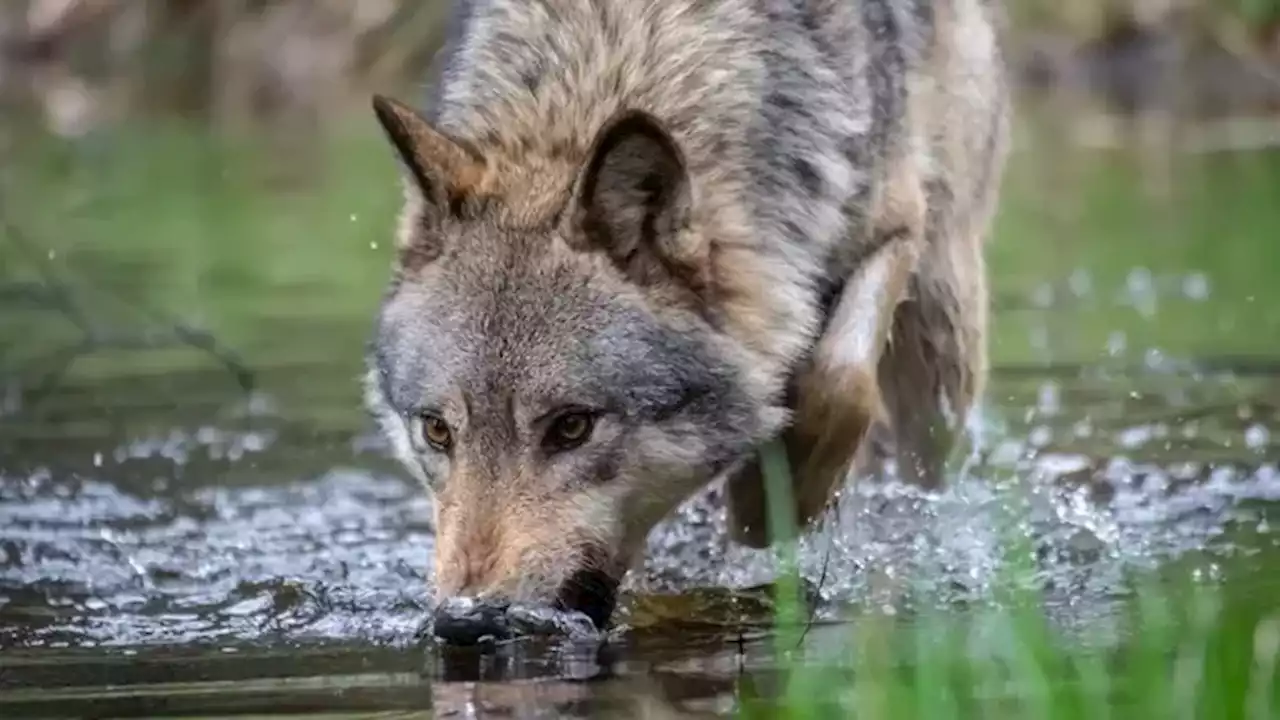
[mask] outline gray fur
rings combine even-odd
[[[986,289],[981,254],[1003,167],[1008,129],[1003,67],[994,33],[998,9],[978,0],[478,0],[454,3],[454,18],[421,116],[384,98],[374,104],[408,171],[396,269],[379,315],[369,368],[367,402],[407,467],[436,494],[440,591],[544,602],[561,596],[574,573],[601,572],[615,583],[634,561],[651,526],[702,485],[727,473],[739,540],[763,545],[755,448],[782,432],[800,469],[798,518],[813,518],[844,475],[883,403],[910,477],[934,484],[954,436],[945,411],[967,412],[985,376]],[[599,420],[585,445],[566,452],[546,450],[547,415],[568,408],[589,408]],[[456,432],[449,452],[432,451],[416,436],[423,413],[441,416]]]

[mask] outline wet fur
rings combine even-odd
[[[676,505],[717,477],[728,477],[733,536],[748,545],[767,545],[762,485],[753,453],[781,433],[795,469],[798,520],[811,522],[847,475],[871,426],[882,420],[891,431],[904,475],[936,487],[962,421],[984,385],[987,297],[982,248],[993,214],[1008,141],[1008,103],[996,29],[1000,10],[985,0],[492,0],[454,3],[451,29],[422,114],[387,98],[375,99],[376,113],[407,171],[395,270],[378,318],[367,383],[367,402],[406,467],[435,495],[438,592],[528,601],[563,600],[577,577],[615,584],[636,560],[650,529]],[[549,415],[567,407],[590,407],[599,419],[589,443],[571,453],[548,452],[541,442]],[[457,431],[450,453],[432,452],[414,434],[422,412],[440,413]]]

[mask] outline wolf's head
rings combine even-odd
[[[407,107],[379,96],[375,112],[407,172],[396,271],[378,318],[368,377],[368,403],[402,462],[434,496],[438,597],[542,603],[582,611],[602,626],[611,614],[618,584],[643,547],[649,530],[671,509],[778,430],[785,415],[751,373],[747,352],[717,329],[714,245],[699,228],[694,190],[680,148],[658,120],[642,111],[622,111],[608,119],[584,149],[513,162],[509,154],[449,136]]]

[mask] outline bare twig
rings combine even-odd
[[[123,298],[116,299],[164,330],[123,331],[93,323],[69,285],[58,273],[14,221],[4,195],[0,191],[0,229],[10,246],[26,257],[41,278],[39,283],[23,282],[0,286],[0,302],[20,302],[34,305],[60,314],[80,332],[81,340],[42,359],[38,364],[48,368],[28,397],[28,402],[37,402],[54,389],[77,359],[105,349],[126,350],[152,349],[183,345],[202,351],[218,361],[235,380],[242,391],[251,392],[255,385],[254,373],[239,355],[217,341],[215,337],[206,331],[167,317],[152,309]]]

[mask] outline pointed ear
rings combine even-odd
[[[652,282],[656,274],[677,275],[691,281],[699,265],[700,249],[683,231],[689,224],[692,200],[690,183],[685,161],[679,146],[656,117],[639,110],[624,110],[606,122],[595,138],[575,185],[569,218],[576,226],[575,240],[585,250],[605,250],[619,266],[638,282]]]
[[[408,106],[386,96],[373,95],[372,104],[376,116],[425,203],[424,209],[430,219],[453,211],[458,202],[477,190],[484,177],[484,159],[468,146],[438,131],[420,114]]]

